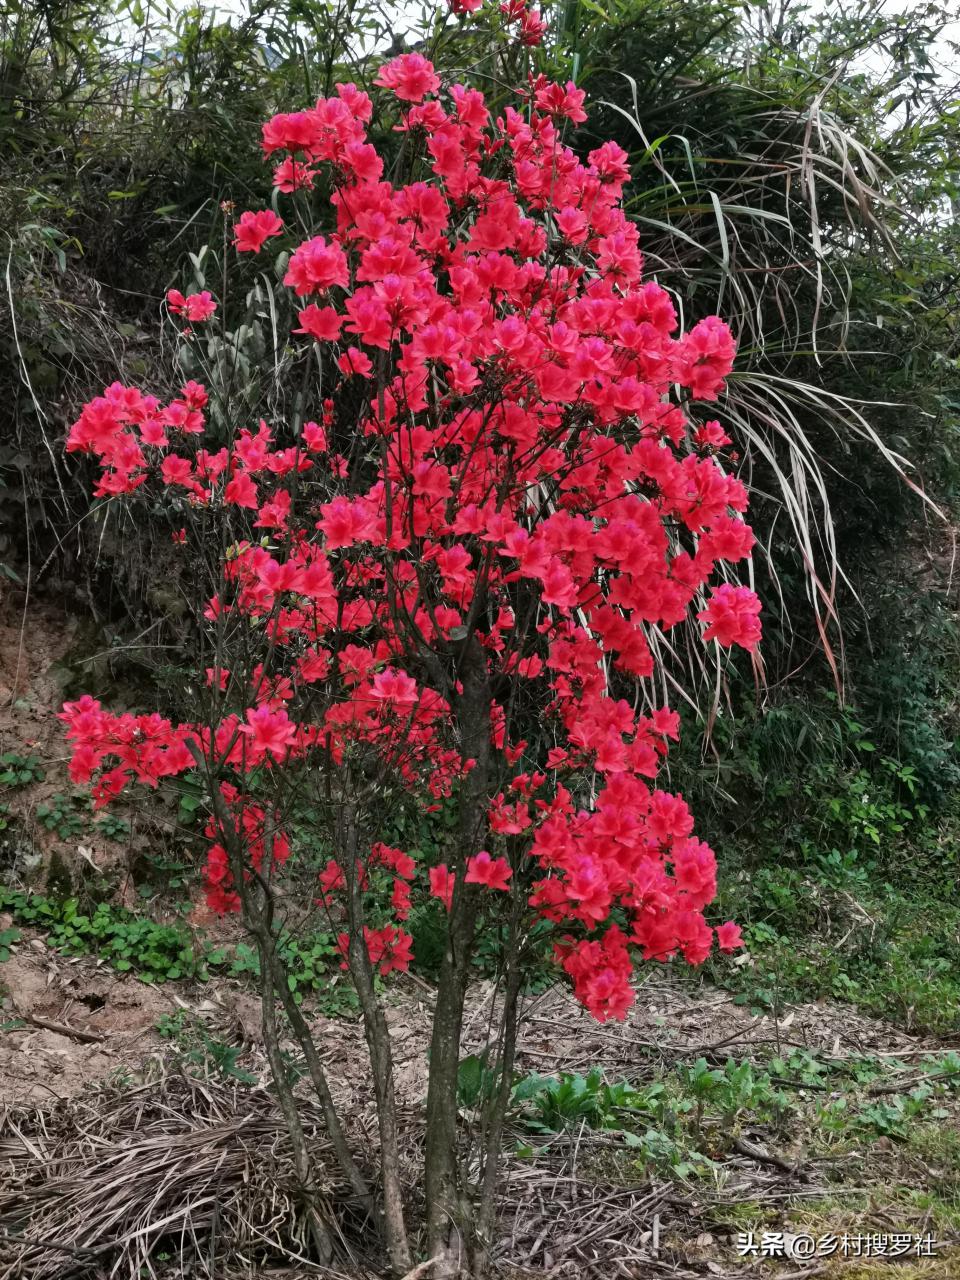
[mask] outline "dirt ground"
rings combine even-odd
[[[239,1046],[260,1045],[259,1010],[254,992],[237,981],[151,985],[116,973],[105,963],[89,957],[65,957],[49,949],[39,934],[26,928],[0,972],[2,1018],[0,1040],[0,1104],[73,1097],[91,1082],[105,1080],[119,1072],[138,1078],[146,1061],[164,1048],[155,1028],[159,1018],[184,1010],[209,1025],[210,1031]],[[559,986],[526,1001],[518,1053],[519,1068],[542,1073],[585,1070],[596,1065],[627,1078],[648,1073],[652,1065],[704,1055],[743,1057],[759,1049],[769,1052],[801,1047],[839,1057],[853,1053],[903,1054],[936,1046],[830,1002],[790,1006],[778,1021],[768,1014],[755,1015],[729,996],[664,972],[640,984],[637,1003],[623,1023],[598,1024]],[[405,976],[390,988],[388,1015],[395,1046],[398,1093],[403,1106],[415,1108],[423,1104],[432,997],[428,986]],[[366,1104],[369,1067],[360,1023],[315,1013],[311,1022],[334,1088],[346,1107]],[[493,986],[479,983],[471,994],[465,1026],[465,1054],[485,1045]],[[0,914],[0,930],[11,922]]]
[[[144,836],[135,832],[124,844],[110,839],[89,823],[80,838],[66,840],[37,820],[36,809],[58,796],[73,794],[67,769],[69,756],[61,722],[56,718],[64,700],[63,690],[80,628],[78,620],[46,602],[28,601],[25,611],[22,593],[13,593],[0,586],[0,755],[10,751],[22,756],[35,756],[42,762],[43,780],[3,791],[2,801],[16,821],[16,833],[3,832],[0,865],[5,877],[33,885],[41,883],[55,854],[71,877],[111,874],[117,881],[118,899],[128,905],[132,888],[124,871],[133,853],[144,845]]]
[[[499,1275],[514,1280],[600,1280],[604,1277],[747,1280],[754,1276],[872,1280],[880,1273],[852,1266],[761,1269],[737,1259],[732,1245],[746,1213],[789,1232],[806,1230],[803,1205],[828,1204],[826,1223],[902,1226],[903,1207],[870,1197],[867,1207],[845,1208],[842,1189],[831,1190],[839,1166],[856,1184],[863,1151],[848,1151],[837,1164],[773,1142],[773,1157],[763,1155],[770,1135],[759,1131],[759,1161],[749,1148],[726,1153],[713,1185],[685,1185],[654,1175],[626,1177],[617,1138],[582,1130],[565,1141],[550,1139],[535,1161],[507,1154],[503,1171]],[[255,994],[239,982],[145,984],[85,957],[72,959],[50,952],[40,937],[27,930],[0,971],[6,990],[0,1022],[0,1113],[16,1117],[16,1128],[52,1107],[62,1127],[75,1109],[82,1116],[97,1108],[98,1087],[108,1099],[153,1092],[176,1066],[175,1047],[156,1033],[157,1019],[183,1009],[219,1040],[239,1047],[243,1067],[259,1080],[258,1099],[268,1082]],[[526,1002],[517,1069],[545,1074],[602,1067],[607,1079],[641,1083],[662,1069],[706,1055],[711,1062],[785,1052],[793,1045],[839,1057],[886,1056],[912,1062],[936,1046],[830,1003],[790,1006],[778,1020],[751,1012],[719,992],[664,971],[640,985],[638,1002],[624,1024],[596,1025],[559,986]],[[358,1150],[377,1144],[369,1069],[361,1027],[353,1020],[313,1012],[309,1020],[335,1096]],[[424,983],[403,976],[390,989],[388,1017],[395,1043],[397,1082],[403,1122],[411,1136],[411,1171],[422,1125],[432,991]],[[465,1053],[484,1044],[492,990],[482,983],[471,992],[465,1035]],[[890,1271],[891,1280],[954,1280],[947,1258],[934,1258],[921,1267]],[[872,1161],[894,1160],[893,1148],[882,1142],[870,1149]],[[238,1276],[294,1276],[299,1272],[255,1270]],[[184,1140],[193,1141],[194,1120],[184,1115]],[[898,1163],[887,1176],[895,1182],[906,1175]],[[241,1118],[249,1106],[233,1088]],[[826,1230],[818,1216],[811,1229]]]

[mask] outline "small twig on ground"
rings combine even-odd
[[[87,1043],[102,1043],[106,1037],[100,1034],[79,1029],[67,1025],[30,1014],[20,1014],[19,1017],[33,1025]]]
[[[29,1248],[65,1253],[77,1258],[95,1258],[101,1250],[77,1247],[51,1239],[32,1239],[0,1227],[0,1237],[10,1240]]]
[[[902,1093],[908,1089],[925,1082],[933,1083],[953,1079],[960,1076],[960,1070],[938,1073],[930,1073],[912,1074],[900,1080],[888,1085],[875,1085],[868,1088],[867,1092],[868,1096],[878,1096]]]
[[[436,1264],[441,1260],[442,1255],[436,1255],[436,1256],[418,1264],[405,1275],[401,1280],[419,1280],[423,1276]]]
[[[731,1141],[734,1149],[739,1153],[760,1163],[770,1165],[792,1175],[799,1175],[800,1171],[796,1164],[792,1164],[775,1154],[769,1153],[737,1136],[733,1136]]]

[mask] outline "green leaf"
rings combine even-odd
[[[558,1083],[555,1078],[542,1076],[535,1073],[531,1073],[516,1084],[513,1091],[512,1098],[515,1103],[521,1103],[527,1101],[541,1093],[550,1086],[554,1086]]]
[[[484,1068],[481,1059],[476,1055],[470,1055],[461,1062],[458,1069],[457,1086],[458,1100],[461,1106],[471,1109],[476,1106],[480,1100],[483,1083]]]

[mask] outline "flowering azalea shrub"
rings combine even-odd
[[[637,696],[656,667],[651,640],[696,613],[705,643],[756,649],[760,606],[753,592],[717,576],[751,554],[746,489],[722,461],[728,439],[717,421],[695,422],[690,402],[717,400],[734,360],[734,340],[715,316],[681,333],[671,295],[644,274],[638,232],[621,207],[628,157],[612,142],[579,157],[561,141],[565,127],[585,120],[583,92],[532,77],[496,120],[477,88],[443,85],[429,60],[413,52],[385,64],[375,82],[391,100],[413,175],[405,184],[386,179],[383,157],[367,138],[373,102],[351,83],[302,112],[277,115],[263,126],[263,149],[294,218],[263,209],[241,213],[233,230],[238,255],[282,254],[296,318],[291,337],[310,367],[330,371],[311,420],[238,422],[225,440],[208,432],[208,389],[191,380],[170,403],[117,383],[84,407],[66,446],[98,458],[97,498],[167,502],[184,557],[213,555],[202,615],[206,702],[195,722],[174,724],[158,715],[114,714],[90,696],[64,706],[74,781],[91,784],[98,807],[137,781],[152,786],[203,764],[213,788],[204,885],[216,911],[241,910],[249,886],[266,893],[291,853],[282,792],[287,779],[309,789],[328,817],[331,854],[315,894],[338,928],[344,961],[359,984],[411,965],[410,905],[434,898],[449,919],[452,1002],[462,1002],[478,914],[500,916],[516,944],[536,922],[554,927],[556,958],[582,1004],[601,1021],[627,1014],[634,959],[703,961],[716,943],[726,951],[741,944],[735,924],[712,927],[703,914],[716,893],[716,865],[682,797],[657,784],[679,717]],[[384,842],[383,815],[398,798],[429,808],[452,796],[460,815],[456,851],[440,866]],[[193,325],[213,323],[214,298],[170,292],[169,311]],[[511,2],[509,19],[535,31],[535,11]],[[372,1053],[378,1023],[363,1004]]]

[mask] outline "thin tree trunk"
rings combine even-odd
[[[304,1052],[309,1072],[323,1110],[326,1127],[338,1161],[354,1192],[373,1211],[373,1202],[370,1190],[351,1154],[329,1088],[323,1067],[316,1052],[308,1026],[293,998],[277,951],[271,923],[264,918],[250,899],[250,886],[246,880],[243,856],[234,824],[205,758],[198,748],[193,752],[198,764],[207,774],[214,811],[227,854],[230,868],[240,898],[245,926],[257,942],[261,955],[261,976],[266,965],[271,969],[274,992],[279,991],[281,1002]],[[265,907],[273,918],[269,887],[264,886]],[[265,943],[268,951],[262,954]]]
[[[518,1009],[522,975],[519,961],[517,907],[515,903],[506,963],[506,977],[502,1018],[503,1038],[499,1080],[497,1093],[490,1106],[481,1140],[481,1182],[477,1219],[475,1251],[471,1266],[475,1280],[482,1280],[487,1275],[490,1251],[493,1245],[496,1220],[498,1181],[504,1125],[511,1095],[517,1043]]]
[[[274,980],[269,949],[264,946],[264,939],[258,935],[258,948],[260,956],[262,1029],[265,1047],[279,1103],[292,1145],[297,1179],[306,1207],[307,1219],[319,1261],[327,1265],[332,1259],[334,1250],[331,1238],[320,1216],[318,1204],[319,1199],[312,1162],[293,1093],[288,1081],[280,1050],[276,1013]]]
[[[391,1267],[395,1275],[403,1276],[410,1270],[411,1260],[405,1225],[399,1151],[399,1141],[391,1039],[382,1006],[375,990],[374,973],[365,939],[362,894],[357,862],[358,836],[352,805],[343,805],[338,826],[340,861],[347,883],[347,906],[349,927],[348,964],[359,998],[372,1070],[381,1148],[381,1164],[383,1233]]]
[[[329,1136],[339,1164],[349,1182],[354,1193],[371,1214],[375,1213],[375,1203],[372,1193],[349,1148],[310,1029],[286,981],[286,974],[274,948],[273,962],[275,973],[275,984],[282,1004],[294,1034],[303,1051],[309,1074],[320,1102]]]
[[[457,1155],[457,1092],[467,965],[472,948],[475,913],[461,911],[450,925],[457,928],[456,942],[451,936],[441,965],[431,1038],[426,1121],[425,1180],[429,1255],[439,1257],[433,1273],[436,1280],[447,1280],[458,1275],[466,1261],[471,1231],[468,1208],[460,1194]]]
[[[473,953],[478,905],[476,891],[464,883],[467,860],[481,848],[487,824],[491,767],[490,763],[491,699],[485,654],[474,636],[467,643],[460,666],[461,692],[456,706],[461,732],[460,755],[476,762],[462,781],[460,792],[459,848],[456,866],[456,881],[448,921],[447,943],[441,964],[431,1039],[426,1120],[425,1181],[429,1257],[439,1257],[433,1272],[434,1280],[449,1280],[463,1271],[473,1236],[470,1206],[459,1185],[457,1152],[458,1138],[457,1091],[464,1005]]]

